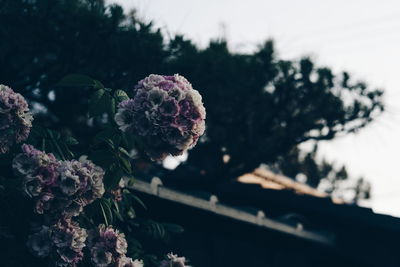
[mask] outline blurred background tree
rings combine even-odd
[[[269,167],[280,172],[286,176],[295,178],[300,182],[305,182],[309,185],[334,196],[350,202],[356,203],[360,200],[370,199],[371,193],[371,187],[369,182],[362,177],[353,180],[348,174],[345,166],[336,167],[335,164],[327,162],[325,159],[319,160],[317,158],[317,146],[316,144],[310,152],[301,151],[298,147],[294,147],[291,151],[281,156],[272,164]]]
[[[60,90],[55,86],[61,78],[72,72],[91,76],[104,82],[107,87],[132,89],[137,81],[151,73],[173,74],[179,73],[187,77],[203,96],[207,112],[207,133],[196,148],[190,151],[188,160],[173,171],[161,170],[169,183],[186,188],[203,189],[215,192],[221,184],[255,168],[262,163],[278,166],[281,172],[291,177],[303,173],[307,178],[305,182],[316,188],[322,181],[329,181],[329,192],[338,190],[338,181],[348,179],[346,171],[337,170],[327,162],[317,163],[315,151],[302,157],[298,145],[308,141],[330,140],[336,137],[357,131],[367,125],[384,110],[381,90],[371,89],[363,82],[353,82],[348,73],[333,74],[329,68],[317,67],[309,57],[294,61],[282,60],[275,54],[273,41],[266,41],[255,53],[243,54],[231,52],[225,40],[211,41],[207,48],[201,49],[182,36],[166,38],[161,31],[137,18],[134,12],[126,14],[119,5],[106,6],[103,0],[0,0],[0,81],[23,94],[34,104],[37,120],[55,129],[71,131],[70,126],[81,125],[72,133],[83,141],[88,133],[95,130],[96,124],[87,123],[87,118],[81,115],[87,106],[88,90]],[[362,180],[350,189],[355,192],[353,200],[368,197],[370,187]]]

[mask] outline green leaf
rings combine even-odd
[[[118,149],[121,153],[122,154],[126,156],[127,158],[131,158],[131,157],[128,151],[122,147],[119,147]]]
[[[113,204],[114,209],[113,207],[114,215],[122,222],[124,222],[124,218],[123,217],[120,213],[119,205],[117,201],[116,202],[114,199]]]
[[[113,99],[109,93],[102,89],[99,89],[94,93],[90,99],[89,104],[89,115],[92,117],[101,115],[105,113],[109,113],[110,111],[115,110],[115,100]]]
[[[102,212],[105,223],[107,226],[111,224],[112,224],[113,219],[113,215],[112,214],[110,205],[106,199],[101,199],[101,201],[99,202]]]
[[[121,179],[124,174],[124,171],[120,168],[113,165],[107,170],[104,179],[104,183],[106,187],[106,189],[113,189],[117,187]]]
[[[61,79],[59,83],[55,86],[62,87],[82,87],[93,86],[95,85],[95,81],[91,78],[89,76],[78,74],[70,74]]]
[[[94,82],[93,87],[96,89],[104,89],[105,88],[103,84],[99,81],[97,80],[92,81]]]
[[[102,110],[100,109],[99,104],[105,92],[103,89],[98,89],[100,90],[95,91],[90,98],[89,103],[89,115],[92,117],[98,115],[100,115]]]
[[[136,202],[142,207],[147,210],[147,208],[143,201],[138,197],[135,195],[131,193],[129,195],[132,200]]]
[[[125,182],[127,187],[132,187],[134,185],[135,181],[135,177],[132,175],[127,175],[123,178],[125,178]],[[126,192],[130,193],[128,189],[125,189]]]
[[[180,233],[184,232],[184,228],[182,226],[175,224],[163,223],[164,228],[168,231],[174,233]]]
[[[121,166],[127,174],[132,174],[132,168],[131,164],[129,160],[123,157],[119,157],[119,158],[121,165]]]
[[[31,134],[35,134],[41,137],[46,137],[47,135],[46,130],[42,127],[35,125],[34,125],[31,131]]]
[[[95,103],[99,102],[103,95],[104,95],[105,91],[104,89],[100,89],[96,91],[92,94],[90,101],[91,102]]]
[[[163,227],[164,226],[158,223],[154,223],[155,229],[158,232],[156,232],[158,236],[160,239],[164,238],[165,234],[165,228]]]
[[[145,222],[144,225],[147,231],[153,238],[158,239],[162,239],[165,237],[166,233],[164,226],[154,221],[150,220],[149,220]]]
[[[114,94],[114,96],[118,103],[126,100],[129,100],[129,97],[125,91],[121,90],[116,90]]]
[[[103,201],[104,203],[106,208],[105,210],[108,217],[110,223],[112,224],[114,219],[113,217],[112,208],[111,200],[109,199],[104,199],[103,197]]]
[[[114,118],[114,117],[116,110],[116,103],[115,99],[110,97],[108,100],[109,100],[108,104],[109,108],[109,112],[112,118]]]
[[[53,131],[49,129],[47,129],[47,133],[49,137],[49,139],[53,146],[53,149],[55,149],[55,151],[51,151],[56,154],[56,158],[58,153],[58,157],[62,159],[62,160],[66,160],[66,158],[60,146],[59,141],[60,137],[60,133],[55,131]]]
[[[67,136],[65,139],[65,143],[68,145],[75,145],[79,144],[78,140],[71,136]]]
[[[114,128],[107,128],[96,134],[93,140],[94,145],[95,144],[99,144],[105,142],[108,144],[112,143],[113,144],[118,143],[115,141],[118,141],[119,137],[118,138],[119,132]]]
[[[75,156],[73,152],[71,151],[66,143],[62,143],[61,146],[61,147],[66,155],[68,159],[73,159]]]
[[[127,214],[130,219],[134,219],[136,217],[136,213],[134,209],[133,208],[129,208],[129,209],[127,213]]]
[[[93,161],[94,163],[99,165],[103,167],[107,167],[114,163],[115,162],[117,158],[115,157],[114,153],[106,149],[100,149],[102,150],[97,150],[92,152],[89,156],[89,159]]]
[[[41,149],[42,151],[46,151],[46,140],[47,139],[43,138],[42,138],[41,142],[42,140],[41,145]]]

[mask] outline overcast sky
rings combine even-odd
[[[322,155],[332,161],[345,164],[353,176],[364,175],[373,185],[373,198],[371,205],[375,211],[400,216],[400,177],[399,173],[400,159],[400,27],[400,1],[392,0],[337,0],[333,1],[307,0],[298,1],[292,0],[190,0],[111,0],[108,2],[116,2],[128,9],[135,8],[139,16],[147,21],[153,21],[155,25],[172,35],[178,33],[183,34],[202,47],[206,46],[210,39],[225,36],[229,41],[231,50],[245,52],[251,51],[268,38],[274,38],[280,58],[297,59],[302,56],[311,56],[320,65],[331,67],[336,71],[347,70],[356,78],[367,81],[370,85],[384,88],[386,93],[385,101],[387,106],[387,112],[371,125],[357,133],[332,141],[322,143],[320,147]]]

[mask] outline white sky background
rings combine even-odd
[[[367,81],[370,85],[385,88],[387,112],[371,125],[357,133],[332,141],[321,143],[320,147],[321,155],[332,161],[345,164],[352,176],[364,175],[373,185],[373,198],[370,204],[376,212],[385,213],[400,216],[400,101],[400,1],[392,0],[304,0],[300,1],[292,0],[171,0],[109,0],[121,4],[127,9],[135,8],[142,19],[154,22],[155,26],[159,27],[173,35],[177,33],[183,34],[202,47],[206,46],[210,39],[224,36],[229,40],[231,51],[250,52],[268,38],[274,38],[279,56],[285,59],[297,59],[302,56],[311,56],[320,65],[331,67],[336,71],[347,70],[355,78]]]

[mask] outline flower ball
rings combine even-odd
[[[205,132],[205,123],[206,113],[203,105],[201,96],[184,77],[177,74],[170,76],[158,75],[152,74],[139,82],[133,91],[133,98],[120,103],[118,107],[118,111],[115,117],[115,121],[123,132],[129,133],[135,135],[148,155],[153,160],[161,160],[170,155],[177,156],[196,145],[199,138]]]
[[[16,143],[20,143],[28,138],[32,124],[33,117],[29,111],[27,102],[22,95],[14,92],[10,87],[0,84],[0,154],[7,153],[12,146]]]

